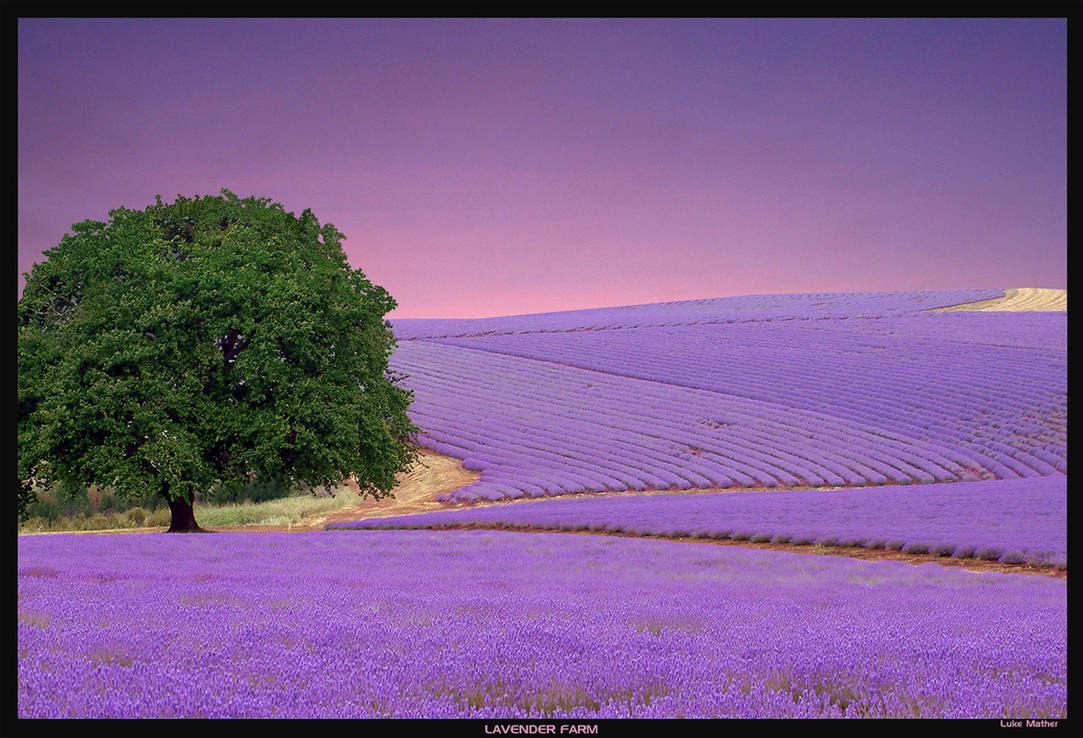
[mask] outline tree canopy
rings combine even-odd
[[[175,530],[197,529],[191,509],[196,497],[226,483],[266,482],[328,488],[353,475],[364,495],[388,496],[398,472],[409,468],[418,453],[410,438],[416,430],[405,413],[413,396],[387,366],[396,341],[384,316],[397,305],[387,292],[350,267],[340,244],[344,236],[329,223],[321,226],[308,208],[298,218],[267,198],[241,199],[224,188],[221,195],[156,203],[142,211],[120,208],[110,211],[110,223],[88,220],[77,224],[30,274],[18,305],[18,431],[19,511],[34,498],[35,483],[112,487],[119,496],[145,501],[158,494],[170,502]]]

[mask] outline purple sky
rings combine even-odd
[[[1066,20],[1058,19],[559,21],[505,20],[19,19],[18,24],[18,281],[77,221],[108,220],[107,210],[220,192],[269,198],[298,215],[306,208],[345,233],[349,262],[391,293],[400,306],[390,317],[476,317],[763,293],[998,287],[1066,288]]]

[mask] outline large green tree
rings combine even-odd
[[[18,306],[18,457],[20,514],[34,498],[37,484],[112,487],[119,496],[144,502],[157,495],[168,501],[172,514],[171,531],[199,530],[192,510],[197,495],[231,483],[263,482],[330,487],[353,475],[364,495],[388,496],[397,475],[418,457],[406,411],[412,397],[387,366],[396,341],[384,316],[397,305],[386,291],[349,266],[340,244],[344,235],[306,210],[298,218],[267,198],[240,198],[223,188],[222,195],[157,203],[142,211],[119,208],[110,212],[110,223],[87,220],[76,225],[31,271]]]

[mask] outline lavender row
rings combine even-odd
[[[411,413],[425,430],[422,439],[437,450],[464,458],[464,467],[483,471],[481,483],[458,491],[456,499],[469,500],[474,492],[486,497],[482,490],[500,475],[543,486],[543,494],[610,489],[634,489],[701,486],[731,486],[735,483],[773,485],[798,482],[793,476],[763,461],[758,467],[742,464],[752,477],[725,465],[719,443],[713,444],[713,457],[692,462],[686,458],[693,449],[702,454],[698,447],[675,444],[681,438],[709,446],[710,432],[688,418],[683,427],[655,409],[634,409],[613,404],[608,379],[601,382],[601,393],[610,395],[602,402],[596,395],[576,402],[553,393],[567,377],[564,371],[559,378],[538,379],[536,386],[549,396],[533,399],[539,392],[527,385],[519,396],[510,396],[506,391],[494,399],[490,381],[498,380],[498,374],[464,367],[460,375],[443,384],[451,397],[420,392]],[[532,486],[515,485],[504,492],[510,497],[540,495]],[[428,375],[424,390],[441,389],[441,381]],[[556,489],[546,484],[556,473],[560,475]]]
[[[866,547],[1043,566],[1067,567],[1066,477],[932,484],[904,490],[894,487],[860,490],[847,489],[730,493],[623,495],[538,501],[527,504],[509,504],[336,523],[333,528],[438,528],[463,525],[496,525],[555,530],[592,530],[654,535]]]
[[[927,339],[939,342],[949,341],[967,345],[980,344],[1004,348],[1050,350],[1064,352],[1067,338],[1067,311],[1047,312],[964,312],[947,313],[931,312],[885,316],[874,320],[821,321],[811,324],[832,329],[842,329],[849,333],[901,337],[912,340]]]
[[[928,338],[861,335],[839,330],[771,323],[752,326],[688,326],[593,332],[542,333],[439,340],[443,343],[732,395],[825,414],[841,421],[855,421],[875,426],[877,430],[948,447],[965,454],[998,477],[1047,475],[1066,471],[1066,355],[1062,344],[1061,350],[1028,350]],[[949,327],[961,313],[936,314],[937,321]],[[1050,315],[1049,322],[1061,322],[1058,315]]]
[[[457,491],[450,499],[464,501],[552,495],[584,491],[712,487],[859,485],[1023,476],[965,439],[954,445],[913,437],[824,413],[743,397],[452,346],[421,341],[401,343],[391,361],[410,375],[405,383],[416,392],[411,414],[422,430],[421,444],[465,460],[463,465],[483,472],[478,483]],[[1031,452],[1044,453],[1053,462],[1060,460],[1055,446]]]
[[[1003,289],[958,290],[770,295],[754,295],[512,316],[471,319],[400,319],[392,322],[396,336],[403,339],[490,334],[587,330],[704,323],[779,320],[810,320],[835,317],[849,318],[856,317],[868,318],[904,314],[1004,296]]]
[[[123,718],[575,717],[782,717],[1063,718],[1066,712],[1066,609],[1064,580],[954,571],[933,564],[920,566],[633,539],[486,532],[376,531],[360,533],[68,536],[21,537],[18,546],[18,713],[20,717]]]

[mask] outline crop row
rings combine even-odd
[[[1064,580],[955,571],[933,565],[921,566],[632,539],[488,532],[375,531],[334,533],[90,536],[23,536],[18,541],[17,713],[20,718],[289,718],[410,717],[535,718],[748,717],[1065,718],[1066,714],[1066,596]]]
[[[985,312],[917,313],[910,315],[895,315],[867,320],[820,320],[807,325],[833,330],[842,330],[848,333],[931,340],[939,343],[950,342],[966,345],[982,344],[1003,348],[1023,348],[1064,352],[1067,334],[1067,316],[1066,312]],[[1017,355],[1006,351],[1005,356]]]
[[[642,535],[708,538],[901,550],[905,552],[1067,568],[1066,511],[1066,477],[932,484],[904,490],[894,487],[860,490],[850,489],[728,493],[629,495],[546,500],[525,504],[508,504],[336,523],[332,528],[439,528],[461,526],[495,526],[568,531],[604,531]]]
[[[445,390],[446,395],[419,394],[411,411],[429,438],[443,443],[435,450],[456,454],[453,446],[460,443],[468,449],[463,466],[483,470],[482,483],[500,473],[539,471],[541,467],[556,465],[572,476],[606,474],[610,477],[582,485],[591,491],[626,488],[612,478],[629,472],[636,476],[626,484],[633,489],[700,486],[765,485],[794,484],[800,481],[776,464],[789,453],[757,450],[755,442],[742,446],[717,437],[711,428],[677,414],[689,407],[689,399],[712,400],[660,387],[635,387],[636,383],[603,377],[587,388],[567,384],[570,372],[558,368],[552,375],[523,380],[522,376],[504,374],[505,392],[497,397],[491,388],[494,379],[478,366],[463,366],[457,377],[425,375],[425,390]],[[636,408],[625,401],[643,399],[635,390],[639,389],[655,396],[650,406]],[[814,484],[820,481],[813,471],[801,470]],[[748,470],[748,475],[726,464],[731,461]],[[508,385],[518,389],[519,395],[508,395]],[[462,500],[471,489],[463,488],[458,495]],[[489,367],[491,362],[482,354],[480,362]],[[898,477],[902,472],[885,468]],[[583,491],[569,486],[564,491]]]
[[[874,337],[782,324],[761,324],[754,326],[687,326],[583,333],[571,332],[440,339],[444,343],[742,397],[829,415],[839,421],[864,423],[888,434],[978,452],[1011,471],[991,467],[997,477],[1043,475],[1066,471],[1065,424],[1050,426],[1045,421],[1066,409],[1066,359],[1064,352],[1026,350],[895,337]],[[997,438],[986,438],[983,432],[994,428]],[[940,314],[950,322],[954,314]]]
[[[405,382],[416,394],[410,414],[422,430],[420,443],[464,460],[464,466],[482,471],[481,480],[452,494],[451,500],[462,501],[608,490],[725,487],[855,485],[1037,476],[1038,472],[1018,462],[1019,451],[1001,443],[1009,434],[985,439],[978,432],[950,443],[883,430],[875,424],[766,401],[424,341],[404,341],[391,359],[394,366],[410,375]],[[1033,444],[1028,454],[1045,454],[1052,472],[1064,461],[1054,441],[1041,448]]]

